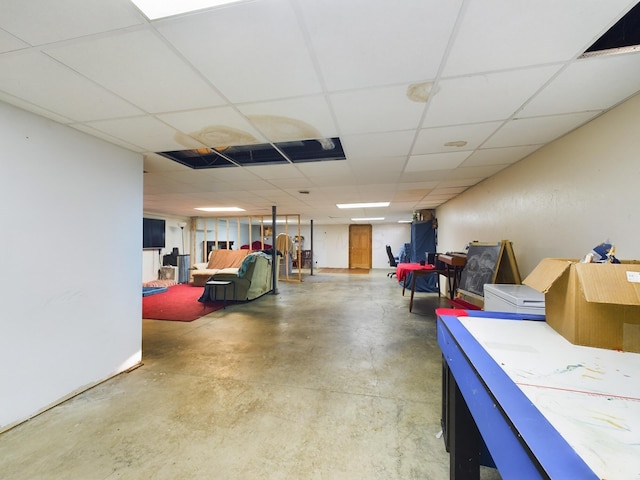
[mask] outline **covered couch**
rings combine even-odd
[[[194,264],[191,276],[193,286],[204,286],[207,280],[216,273],[223,272],[236,274],[241,266],[243,261],[249,252],[246,250],[213,249],[210,253],[207,263],[198,263]]]
[[[215,286],[207,285],[205,280],[205,289],[202,296],[199,301],[203,302],[221,300],[225,295],[223,289],[227,288],[226,295],[226,300],[243,301],[252,300],[259,297],[272,290],[272,260],[271,256],[262,252],[253,252],[246,255],[240,267],[234,272],[229,269],[222,270],[215,274],[209,279],[217,281],[230,281],[233,285],[223,286]]]

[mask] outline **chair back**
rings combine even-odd
[[[392,252],[392,250],[390,246],[388,245],[386,245],[386,249],[389,260],[389,264],[392,268],[393,267],[397,266],[397,261]]]

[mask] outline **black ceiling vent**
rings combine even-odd
[[[640,47],[640,3],[638,3],[589,48],[585,52],[582,57],[614,53],[622,51],[634,50],[630,47]]]
[[[158,152],[163,156],[194,169],[217,168],[225,167],[265,165],[342,160],[346,159],[340,140],[336,138],[331,138],[260,144],[255,145],[209,148],[176,151]]]

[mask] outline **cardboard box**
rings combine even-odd
[[[573,344],[640,353],[640,261],[624,261],[620,264],[584,264],[575,259],[558,259],[548,258],[542,260],[524,281],[523,283],[545,294],[545,304],[547,323]]]

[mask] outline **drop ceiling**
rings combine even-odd
[[[296,214],[320,224],[351,223],[351,217],[384,216],[387,223],[411,218],[411,211],[436,207],[592,119],[640,91],[640,52],[578,58],[638,2],[626,0],[402,0],[254,0],[149,22],[128,0],[1,0],[0,5],[0,99],[144,155],[144,211],[180,216],[201,216],[194,207],[239,206],[252,215],[270,215],[272,204],[283,214]],[[243,150],[247,145],[266,144],[269,148],[304,141],[325,141],[339,138],[346,159],[317,162],[248,163],[226,168],[194,169],[164,157],[160,152],[213,148]],[[386,209],[338,210],[336,203],[391,201]]]

